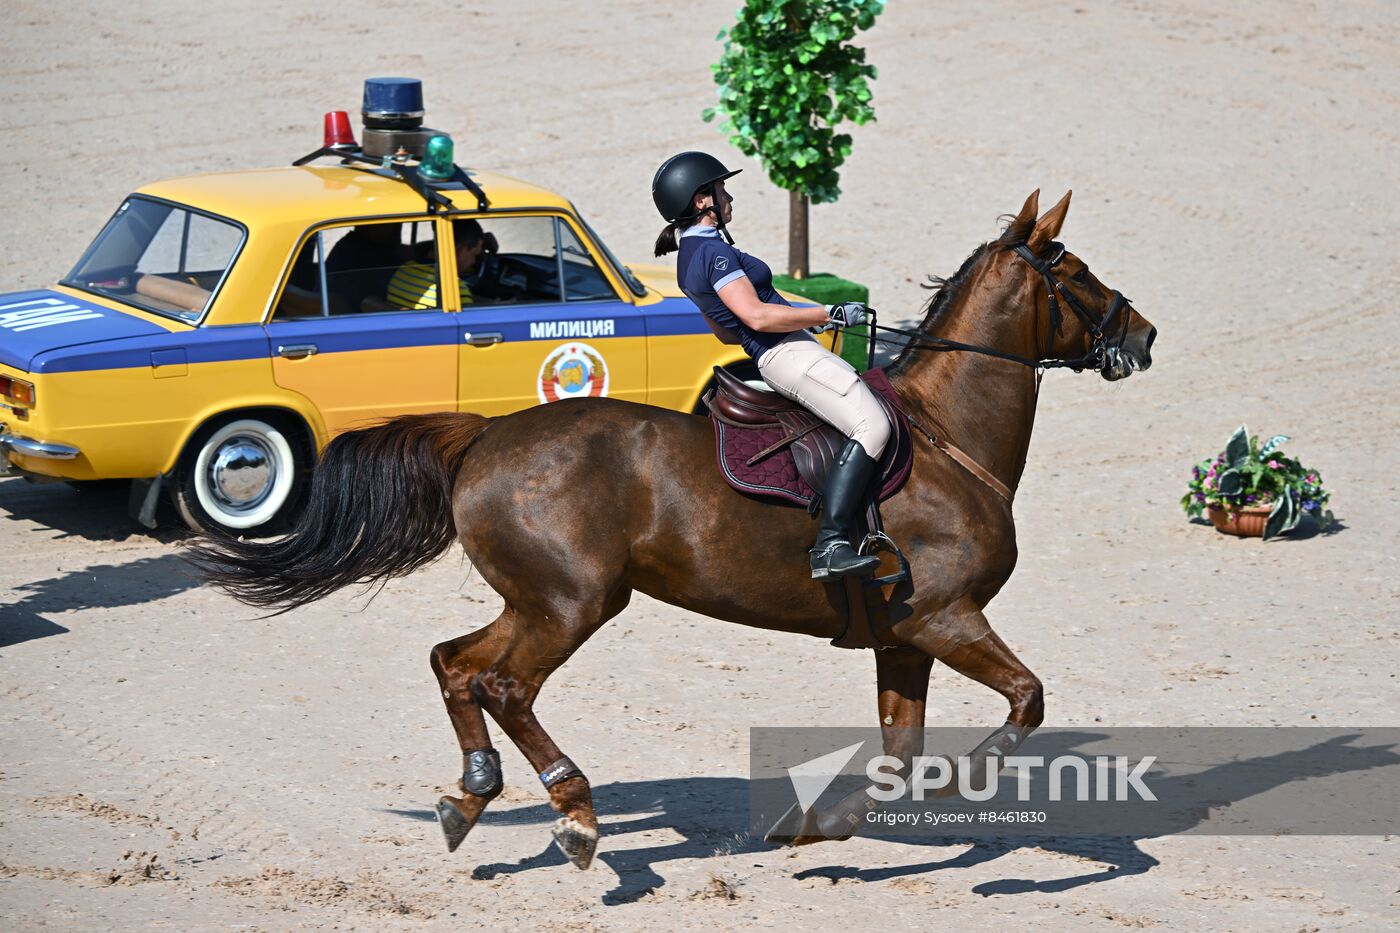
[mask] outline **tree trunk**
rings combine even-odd
[[[799,280],[807,278],[809,274],[809,237],[808,214],[809,202],[807,196],[794,189],[790,194],[790,215],[788,271],[789,276]]]

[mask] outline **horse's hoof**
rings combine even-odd
[[[473,824],[466,819],[461,813],[453,799],[449,797],[442,797],[436,806],[436,810],[441,828],[444,835],[449,853],[455,852],[471,830]]]
[[[587,827],[571,817],[563,817],[557,820],[552,832],[555,844],[574,866],[581,870],[587,869],[591,864],[597,847],[598,835],[596,830]]]
[[[949,779],[944,785],[935,789],[928,795],[930,799],[939,800],[960,796],[958,764],[946,756],[939,756],[942,761],[946,763]]]
[[[774,824],[765,834],[764,841],[772,845],[791,846],[805,845],[826,839],[820,833],[815,813],[810,810],[804,811],[799,804],[793,804]]]

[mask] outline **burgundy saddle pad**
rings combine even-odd
[[[717,368],[718,385],[706,399],[715,431],[718,466],[726,481],[738,491],[812,507],[824,485],[827,468],[847,442],[845,436],[825,422],[776,393],[753,390]],[[902,488],[912,469],[912,437],[908,420],[900,409],[898,398],[883,369],[874,369],[860,375],[881,400],[894,428],[880,462],[879,501],[887,500]]]

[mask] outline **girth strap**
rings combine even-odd
[[[891,627],[889,603],[880,588],[893,584],[897,595],[901,584],[908,586],[912,592],[912,575],[908,560],[892,539],[885,533],[877,501],[870,496],[866,509],[866,533],[857,551],[862,554],[871,554],[881,551],[890,551],[895,557],[900,568],[893,574],[871,578],[848,576],[843,578],[847,617],[846,629],[830,643],[835,647],[858,649],[865,648],[880,649],[892,646],[886,639]]]

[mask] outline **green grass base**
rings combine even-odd
[[[782,291],[794,293],[826,305],[844,301],[856,301],[868,303],[869,291],[866,286],[829,274],[815,274],[803,279],[795,279],[785,275],[773,275],[773,286]],[[860,371],[867,369],[869,342],[868,327],[862,326],[845,329],[840,356]]]
[[[773,275],[773,284],[775,288],[804,296],[825,305],[832,304],[843,301],[856,301],[867,303],[869,299],[869,291],[866,286],[829,274],[814,274],[804,279],[795,279],[785,275]]]

